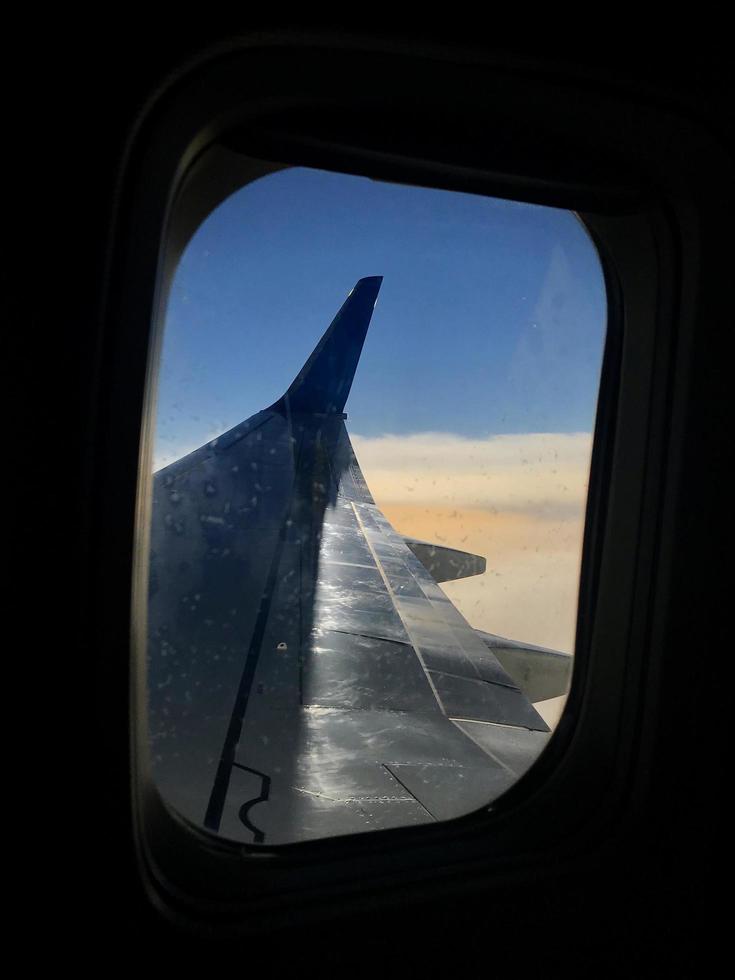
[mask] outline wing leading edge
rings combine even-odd
[[[507,789],[535,760],[548,739],[548,728],[488,644],[472,629],[437,585],[431,562],[458,577],[485,560],[458,552],[440,556],[423,542],[407,541],[392,528],[371,497],[347,433],[343,413],[382,279],[360,279],[287,393],[270,407],[155,475],[150,570],[148,685],[151,752],[156,783],[164,799],[193,822],[229,838],[255,843],[275,844],[457,817],[488,804]]]

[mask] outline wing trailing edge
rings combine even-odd
[[[286,414],[328,415],[342,413],[350,391],[382,281],[382,276],[362,278],[358,281],[314,350],[286,392],[270,409]]]

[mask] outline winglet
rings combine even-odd
[[[348,397],[382,281],[382,276],[362,278],[356,284],[320,341],[287,391],[270,409],[292,413],[323,414],[342,413]]]

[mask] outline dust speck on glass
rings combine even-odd
[[[264,846],[441,821],[463,815],[494,802],[532,765],[547,744],[564,702],[571,671],[586,493],[606,320],[606,298],[599,258],[584,227],[571,212],[464,194],[395,185],[294,167],[249,183],[210,214],[190,240],[172,281],[159,371],[150,545],[147,678],[149,745],[154,780],[163,799],[192,823],[231,840]]]

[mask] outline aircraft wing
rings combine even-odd
[[[150,744],[155,781],[163,798],[189,820],[223,836],[244,842],[276,844],[447,819],[476,810],[501,795],[535,760],[548,738],[548,728],[484,639],[473,630],[437,585],[432,562],[456,576],[473,573],[466,554],[458,565],[423,542],[408,541],[394,530],[373,501],[348,437],[343,412],[382,279],[361,279],[290,388],[278,402],[155,475],[151,531],[148,678]]]

